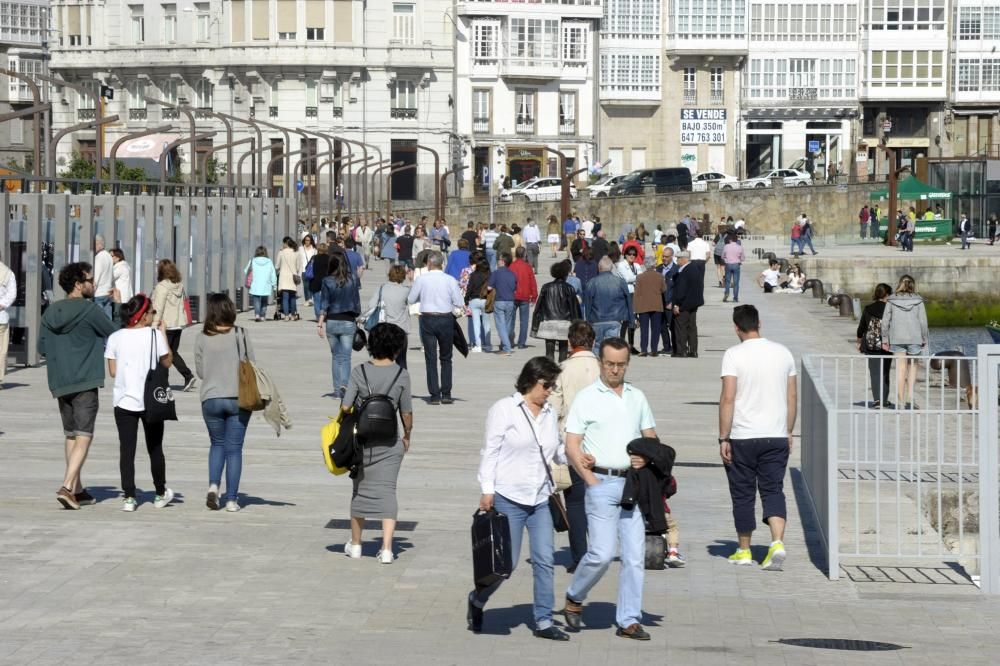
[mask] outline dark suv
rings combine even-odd
[[[655,185],[656,193],[687,192],[692,191],[692,181],[690,169],[682,168],[666,168],[642,169],[631,172],[626,178],[615,186],[610,192],[610,196],[638,195],[643,193],[645,185]]]

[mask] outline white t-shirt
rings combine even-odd
[[[106,250],[102,250],[95,255],[93,267],[94,289],[94,293],[95,297],[110,297],[110,292],[114,286],[113,279],[113,260],[111,254]]]
[[[776,269],[768,269],[762,272],[764,283],[772,286],[777,287],[779,283],[780,271]]]
[[[781,344],[762,338],[751,338],[727,350],[723,358],[720,377],[733,376],[737,378],[737,387],[733,419],[730,435],[731,439],[782,438],[787,437],[787,379],[797,375],[795,360],[789,350]]]
[[[693,260],[707,261],[708,257],[712,252],[713,247],[703,239],[699,237],[697,237],[688,242],[687,250],[690,254],[690,259]]]
[[[159,331],[146,326],[132,329],[121,329],[112,334],[107,340],[104,358],[116,360],[116,373],[113,394],[113,406],[132,411],[144,411],[144,393],[146,377],[155,362],[170,351],[165,336]],[[151,345],[154,335],[157,342],[156,358],[154,362]]]

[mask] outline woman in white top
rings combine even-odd
[[[126,303],[131,300],[134,294],[133,283],[130,265],[126,262],[124,253],[120,248],[115,248],[109,251],[112,256],[113,265],[112,274],[114,289],[119,290],[119,303]]]
[[[314,243],[312,235],[307,233],[302,238],[302,243],[298,250],[299,272],[303,274],[311,259],[317,254],[317,249]],[[302,285],[303,295],[306,306],[313,306],[313,294],[308,280],[303,280]]]
[[[281,307],[282,319],[286,321],[299,320],[296,303],[297,299],[297,288],[301,280],[302,269],[299,264],[299,258],[297,245],[291,237],[286,236],[283,240],[283,248],[278,254],[275,264],[278,275],[278,290],[281,297]]]
[[[138,424],[142,422],[155,488],[154,508],[163,508],[174,498],[173,491],[166,486],[164,454],[162,448],[165,422],[148,418],[144,401],[146,376],[155,362],[169,368],[173,359],[165,336],[166,324],[161,318],[157,327],[151,327],[154,313],[151,299],[141,292],[121,306],[122,328],[108,338],[105,351],[109,375],[114,378],[113,404],[120,445],[120,470],[123,493],[123,511],[132,512],[137,509],[134,462],[137,442]]]
[[[630,296],[634,297],[636,279],[644,270],[642,263],[638,261],[638,250],[634,245],[626,248],[621,259],[615,266],[617,274],[625,280]],[[635,330],[635,322],[623,322],[620,337],[626,338],[633,354],[639,353],[634,344]]]
[[[549,467],[552,462],[565,463],[565,450],[559,436],[557,412],[546,402],[562,369],[552,360],[542,356],[530,359],[524,366],[516,382],[517,392],[496,402],[488,412],[478,477],[481,490],[480,511],[489,511],[494,509],[507,516],[510,528],[512,564],[516,568],[519,558],[524,529],[528,531],[534,582],[534,636],[563,642],[569,637],[553,625],[554,587],[554,529],[548,503],[554,489]],[[472,631],[479,632],[482,628],[484,606],[500,585],[499,581],[487,587],[478,587],[469,594],[467,619]]]

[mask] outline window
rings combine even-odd
[[[486,21],[476,20],[473,24],[473,61],[480,64],[491,63],[497,61],[499,50],[499,44],[500,24],[498,20],[490,20]]]
[[[601,29],[605,37],[634,40],[643,40],[658,39],[660,35],[660,0],[608,0],[604,3]]]
[[[203,42],[210,40],[210,28],[212,19],[210,12],[210,7],[209,3],[203,2],[195,3],[196,19],[196,31],[197,41]]]
[[[195,106],[199,109],[211,109],[213,105],[214,86],[208,79],[202,79],[197,82],[195,89],[196,95],[196,102]]]
[[[278,32],[278,41],[295,41],[296,37],[296,32]]]
[[[146,109],[145,92],[145,88],[146,84],[144,80],[138,79],[128,83],[126,87],[127,99],[127,104],[129,109]]]
[[[472,97],[472,131],[475,133],[488,133],[491,131],[490,122],[491,98],[491,90],[480,89],[478,90],[473,90]]]
[[[165,79],[160,86],[160,96],[162,100],[172,104],[177,104],[178,98],[178,82],[174,79]]]
[[[20,145],[24,143],[24,122],[23,118],[15,118],[7,122],[8,124],[10,135],[9,135],[11,144]]]
[[[307,41],[325,41],[325,28],[306,28],[306,35]]]
[[[315,80],[307,80],[305,84],[306,86],[306,117],[317,117],[318,113],[318,88]]]
[[[695,104],[697,101],[696,76],[696,68],[684,68],[683,73],[683,98],[685,104]]]
[[[46,73],[44,63],[41,59],[36,59],[28,56],[28,54],[9,57],[8,62],[9,69],[20,73],[32,76]],[[11,77],[8,78],[10,99],[16,101],[33,101],[33,93],[25,81]],[[36,55],[41,56],[41,52]]]
[[[871,0],[867,5],[866,9],[869,13],[870,30],[945,30],[945,8],[946,0]]]
[[[575,114],[577,97],[575,92],[560,92],[559,97],[559,134],[576,134],[576,119]]]
[[[416,83],[411,80],[405,80],[397,79],[392,88],[391,111],[391,117],[396,118],[417,118]]]
[[[982,60],[981,90],[986,91],[995,92],[1000,91],[1000,59],[992,58],[987,58]]]
[[[343,86],[339,80],[333,80],[331,81],[322,81],[320,88],[320,93],[321,101],[326,102],[331,102],[333,106],[333,117],[343,117],[343,105],[342,92]]]
[[[164,43],[175,43],[177,39],[177,8],[176,4],[162,4],[164,16],[163,31],[163,39]]]
[[[793,100],[815,100],[818,96],[816,77],[816,60],[810,59],[789,59],[788,64],[788,71],[789,75],[788,84],[788,99]]]
[[[960,59],[957,64],[958,76],[958,92],[970,92],[979,90],[980,84],[980,61],[977,59],[972,60],[968,59]]]
[[[275,79],[270,83],[269,108],[269,117],[273,118],[277,118],[279,114],[279,80]]]
[[[535,91],[522,91],[515,91],[515,131],[520,134],[533,134],[535,130],[535,125],[534,121],[535,113]]]
[[[742,39],[745,33],[745,0],[674,0],[672,4],[672,37],[683,39]]]
[[[393,3],[393,25],[392,40],[402,44],[411,44],[415,43],[415,5],[404,3]]]
[[[710,92],[712,104],[724,104],[724,70],[720,67],[713,67],[710,71]]]
[[[550,66],[558,62],[559,21],[546,19],[531,19],[513,18],[511,22],[511,38],[510,53],[516,64],[526,66]]]
[[[873,87],[929,87],[944,88],[944,51],[872,51],[869,61],[869,85]]]
[[[828,1],[816,4],[794,5],[787,3],[776,4],[759,0],[753,0],[750,9],[750,41],[814,42],[819,41],[853,41],[857,39],[857,7],[855,3],[832,2]]]
[[[601,82],[601,91],[605,94],[617,93],[640,94],[645,98],[658,96],[660,91],[660,56],[651,54],[617,53],[612,52],[600,54]]]
[[[131,30],[132,44],[140,44],[144,43],[144,17],[142,5],[129,5],[130,14]]]
[[[576,23],[570,22],[563,24],[562,35],[562,58],[565,65],[580,65],[585,66],[587,61],[587,46],[589,30],[587,23]]]

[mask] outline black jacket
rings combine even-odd
[[[664,505],[664,497],[670,491],[672,470],[676,455],[675,449],[662,443],[658,439],[641,437],[633,440],[627,446],[628,453],[632,455],[640,455],[647,459],[647,464],[639,469],[630,468],[626,476],[621,501],[622,508],[629,510],[637,504],[643,516],[646,534],[664,534],[667,528]]]
[[[875,301],[864,307],[862,315],[858,325],[856,337],[862,341],[862,345],[861,349],[862,353],[869,355],[881,355],[890,356],[891,354],[881,349],[875,350],[866,350],[864,344],[864,339],[869,327],[871,321],[876,320],[880,322],[884,315],[886,303],[879,301]]]
[[[682,311],[692,311],[704,305],[704,278],[703,271],[690,263],[675,276],[671,302]]]
[[[580,304],[574,288],[561,278],[543,285],[532,318],[531,329],[533,334],[537,332],[541,322],[551,320],[560,320],[569,321],[581,318]]]
[[[484,273],[474,269],[470,274],[465,293],[465,304],[468,305],[471,299],[486,298],[483,294],[483,288],[488,282],[490,274],[488,271]]]
[[[310,281],[309,285],[310,289],[314,294],[321,292],[323,279],[328,275],[329,269],[329,254],[318,253],[312,258],[313,270],[313,277]]]

